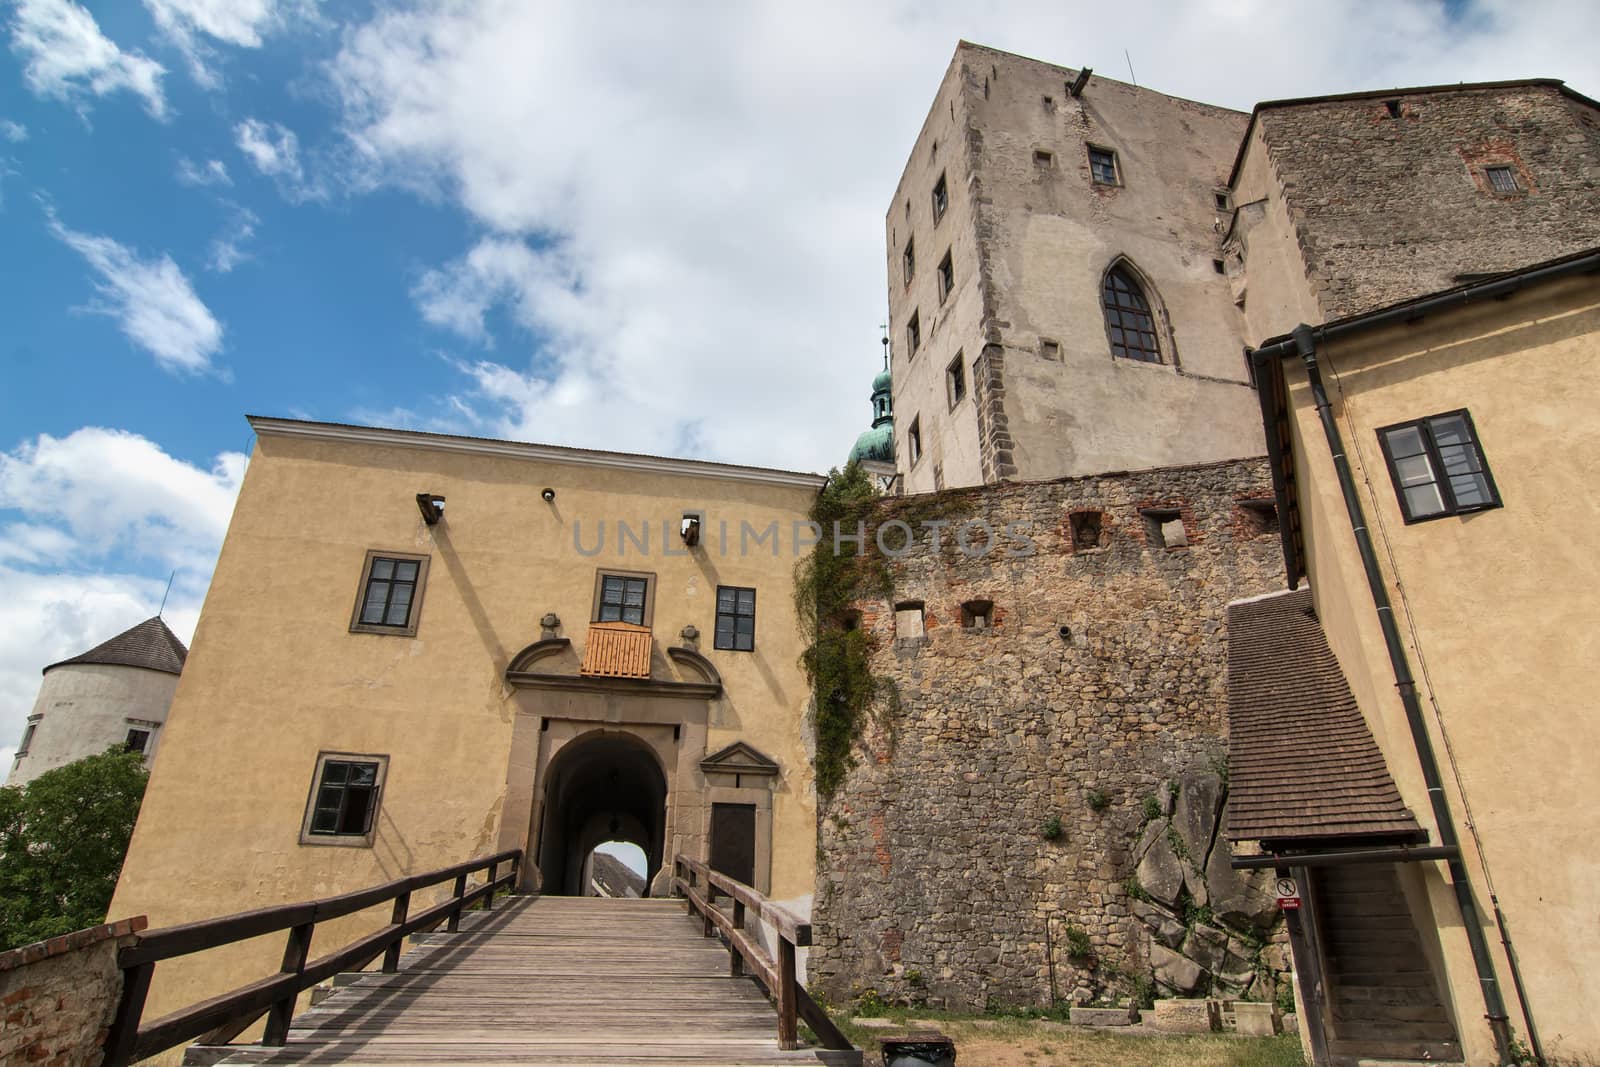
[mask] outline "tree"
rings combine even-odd
[[[0,951],[104,922],[148,779],[141,754],[116,747],[41,774],[25,786],[0,788]]]

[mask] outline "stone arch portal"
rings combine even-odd
[[[554,754],[545,773],[536,858],[543,893],[554,895],[583,895],[583,874],[588,856],[597,845],[614,840],[636,844],[645,854],[647,887],[661,868],[667,835],[668,780],[655,753],[645,741],[625,731],[599,729],[573,739]]]

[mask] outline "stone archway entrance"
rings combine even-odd
[[[661,868],[668,836],[668,781],[656,754],[648,743],[626,731],[596,729],[571,740],[553,754],[545,771],[535,843],[535,857],[543,893],[554,895],[583,895],[585,862],[596,845],[613,840],[630,842],[645,852],[647,886]]]

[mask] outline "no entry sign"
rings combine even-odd
[[[1297,884],[1293,878],[1285,877],[1278,877],[1275,883],[1275,890],[1277,897],[1277,904],[1281,910],[1287,911],[1301,909],[1301,900]]]

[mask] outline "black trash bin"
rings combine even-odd
[[[879,1039],[884,1067],[956,1067],[956,1049],[953,1041],[940,1033],[914,1033],[905,1036]]]

